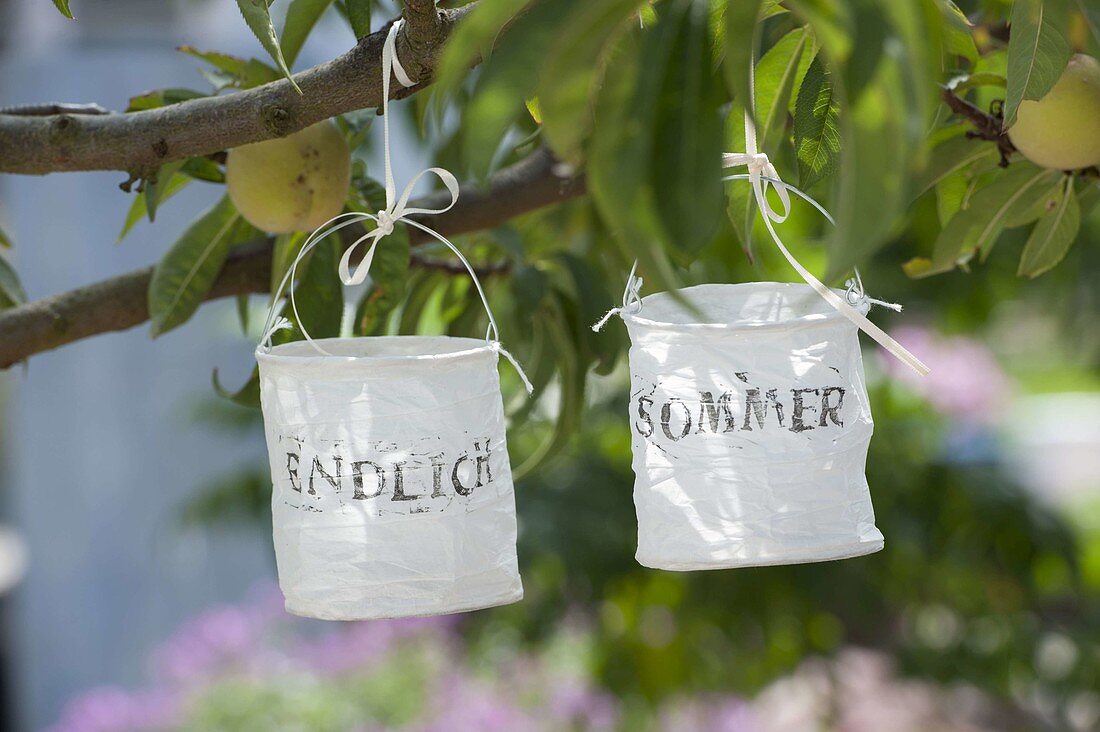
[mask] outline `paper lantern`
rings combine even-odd
[[[633,438],[634,496],[639,524],[637,560],[645,566],[673,571],[795,563],[847,558],[881,550],[884,538],[876,527],[863,467],[873,428],[856,325],[805,284],[755,283],[734,285],[702,285],[678,291],[694,310],[665,293],[648,296],[620,312],[630,334],[630,424]],[[856,303],[863,314],[867,303]]]
[[[308,238],[274,294],[276,300],[295,278],[297,266],[317,243],[347,227],[370,221],[376,224],[345,250],[339,266],[341,280],[350,286],[365,282],[376,249],[399,223],[419,229],[449,248],[469,273],[490,322],[485,339],[408,336],[311,339],[299,317],[297,325],[307,340],[270,346],[272,334],[290,323],[277,317],[273,302],[256,356],[259,365],[260,391],[273,485],[273,533],[280,585],[290,613],[325,619],[346,620],[453,613],[519,601],[523,592],[517,564],[515,504],[497,365],[499,353],[512,362],[530,393],[532,387],[520,367],[499,342],[496,323],[474,268],[451,242],[416,218],[445,212],[458,200],[459,186],[451,172],[434,167],[415,176],[398,197],[390,161],[388,100],[391,71],[405,87],[414,85],[396,57],[396,37],[403,23],[393,23],[383,46],[382,70],[386,208],[376,213],[352,212],[333,217]],[[434,173],[450,194],[450,204],[436,209],[410,206],[410,197],[421,176]],[[360,244],[370,244],[354,272],[350,263]],[[296,316],[293,287],[288,300]]]
[[[273,484],[272,514],[278,573],[289,613],[340,620],[452,613],[521,600],[522,588],[517,566],[515,505],[497,366],[498,348],[494,343],[468,338],[410,336],[317,340],[328,355],[320,355],[308,341],[293,342],[258,351],[261,397]]]

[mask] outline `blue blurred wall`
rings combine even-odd
[[[102,684],[140,684],[147,678],[149,651],[189,615],[214,602],[238,600],[254,582],[273,579],[269,532],[264,529],[180,530],[175,510],[200,484],[263,456],[262,433],[240,439],[196,426],[187,414],[195,400],[210,397],[210,372],[216,365],[229,385],[243,380],[251,366],[251,345],[240,333],[232,300],[204,307],[191,323],[153,342],[146,327],[98,337],[31,359],[26,370],[15,369],[0,378],[6,398],[1,490],[5,516],[24,534],[30,553],[30,573],[10,600],[15,651],[13,680],[22,729],[38,729],[55,720],[63,703],[75,693]],[[193,60],[172,50],[181,43],[250,55],[263,54],[228,1],[73,0],[77,22],[65,21],[46,0],[0,1],[0,105],[48,101],[96,102],[121,111],[131,95],[162,86],[206,87]],[[222,193],[220,187],[195,182],[160,210],[156,224],[141,223],[121,245],[115,242],[130,199],[118,189],[122,173],[79,173],[45,177],[0,177],[0,223],[16,241],[13,257],[31,299],[43,297],[153,263],[194,216]],[[316,63],[351,46],[350,31],[329,17],[304,51],[298,67]],[[419,161],[405,159],[397,167],[401,176]]]

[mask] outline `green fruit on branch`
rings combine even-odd
[[[1084,54],[1074,54],[1062,76],[1046,96],[1037,101],[1025,100],[1020,104],[1016,123],[1008,130],[1009,140],[1029,160],[1042,167],[1066,170],[1076,170],[1100,164],[1100,61]]]
[[[311,231],[342,211],[345,202],[351,175],[350,150],[344,137],[333,123],[324,121],[282,138],[242,146],[229,151],[226,166],[226,183],[229,196],[243,217],[257,228],[272,233],[286,233],[296,231]]]

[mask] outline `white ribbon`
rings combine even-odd
[[[748,169],[747,178],[751,183],[761,216],[774,242],[782,254],[803,280],[835,309],[850,320],[889,352],[922,376],[929,372],[929,368],[915,356],[870,320],[844,298],[822,283],[791,254],[775,230],[773,223],[783,223],[790,213],[790,199],[788,191],[793,192],[810,202],[832,222],[833,218],[826,213],[824,208],[805,193],[782,181],[766,154],[758,151],[755,125],[749,111],[745,112],[745,123],[746,153],[728,153],[723,156],[723,167],[746,165]],[[768,187],[772,187],[777,193],[783,205],[783,212],[779,213],[772,206],[766,195]],[[750,74],[750,100],[754,94],[752,78]],[[861,279],[857,279],[860,294],[863,290]],[[730,176],[735,179],[742,176]]]
[[[455,176],[445,169],[436,167],[426,169],[414,176],[398,198],[392,170],[389,127],[389,99],[391,72],[405,88],[416,85],[399,61],[396,51],[397,34],[404,21],[398,19],[392,25],[385,40],[382,53],[383,124],[386,207],[374,214],[363,212],[350,212],[339,214],[320,226],[307,238],[275,292],[261,340],[261,347],[270,349],[270,339],[276,331],[292,327],[287,318],[277,317],[278,300],[287,284],[295,280],[297,267],[305,255],[322,240],[344,228],[369,219],[377,225],[346,248],[339,264],[339,276],[345,285],[359,285],[367,278],[378,244],[392,232],[397,223],[403,223],[421,230],[442,243],[458,257],[471,277],[488,317],[486,338],[492,350],[503,355],[515,368],[529,394],[533,392],[533,386],[516,359],[500,344],[498,328],[486,295],[474,268],[458,248],[438,232],[410,218],[415,215],[436,215],[450,210],[458,200],[460,186]],[[428,173],[436,175],[450,193],[451,201],[445,207],[433,209],[408,206],[409,201],[420,179]],[[322,355],[330,355],[310,337],[298,313],[293,288],[289,290],[289,300],[300,330],[312,347]],[[351,263],[355,250],[365,242],[371,242],[358,266],[352,272]]]

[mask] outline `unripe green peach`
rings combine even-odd
[[[226,183],[229,196],[243,217],[257,228],[272,233],[285,233],[295,231],[311,231],[342,211],[347,196],[351,171],[350,150],[344,137],[333,123],[324,121],[282,138],[242,146],[229,150],[226,166]]]
[[[1008,131],[1009,139],[1024,156],[1039,166],[1064,170],[1075,170],[1100,164],[1100,61],[1084,54],[1074,54],[1062,76],[1046,96],[1037,101],[1025,100],[1019,105],[1017,121]]]

